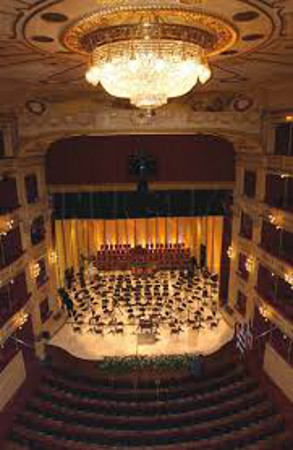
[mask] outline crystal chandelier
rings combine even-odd
[[[232,27],[222,19],[210,15],[189,6],[178,5],[173,2],[159,2],[155,5],[147,0],[143,2],[125,1],[115,7],[103,6],[97,11],[82,18],[68,28],[63,37],[64,46],[73,51],[89,56],[89,67],[86,73],[86,80],[96,87],[99,83],[112,96],[129,99],[132,104],[139,108],[152,109],[166,104],[169,98],[179,97],[189,92],[199,82],[204,85],[211,76],[211,70],[208,62],[209,58],[216,55],[230,47],[235,42],[236,33]]]
[[[155,108],[167,103],[168,98],[176,97],[186,94],[199,82],[204,83],[211,77],[211,71],[200,47],[193,44],[174,41],[146,40],[138,40],[120,43],[106,44],[93,52],[92,63],[86,74],[86,80],[95,86],[100,82],[104,89],[113,96],[125,98],[129,98],[131,103],[140,108]]]

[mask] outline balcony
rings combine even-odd
[[[28,293],[27,288],[25,272],[22,272],[1,287],[0,292],[0,328],[13,316],[22,308],[23,308],[30,298],[30,294]]]
[[[280,209],[286,211],[293,212],[293,177],[286,174],[268,174],[266,177],[266,186],[264,203],[270,207]]]
[[[293,233],[275,226],[267,221],[263,221],[262,226],[261,237],[261,241],[259,246],[262,251],[266,252],[286,265],[290,265],[293,266]]]
[[[257,293],[261,298],[286,319],[290,321],[293,320],[293,291],[290,284],[286,282],[283,278],[277,275],[268,268],[259,263],[257,283],[255,289]]]
[[[4,179],[0,181],[0,215],[2,215],[13,212],[15,210],[20,207],[18,199],[16,180],[15,178],[4,178]]]
[[[250,241],[252,241],[253,235],[253,222],[251,217],[247,214],[243,212],[241,214],[240,228],[239,232],[239,236],[246,239]]]
[[[10,265],[19,259],[24,253],[22,246],[20,230],[18,226],[11,230],[5,235],[0,238],[0,270]]]

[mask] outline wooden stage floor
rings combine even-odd
[[[88,360],[97,360],[106,356],[155,355],[165,355],[189,353],[199,353],[205,355],[211,354],[218,350],[233,338],[233,330],[222,317],[217,327],[212,330],[208,329],[194,330],[189,327],[184,327],[183,332],[178,335],[170,335],[169,327],[162,325],[160,329],[160,334],[156,341],[141,335],[137,333],[137,328],[134,324],[126,327],[123,335],[106,334],[102,336],[85,333],[81,334],[76,334],[73,330],[71,324],[65,324],[50,341],[49,345],[57,346],[65,350],[74,356]]]

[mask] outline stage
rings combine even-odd
[[[49,341],[49,345],[58,347],[79,358],[89,360],[97,360],[104,357],[184,354],[189,353],[207,355],[214,353],[232,339],[234,333],[221,314],[218,304],[218,276],[199,269],[190,277],[180,270],[165,270],[141,276],[128,271],[100,271],[92,268],[86,272],[80,283],[80,278],[76,276],[67,294],[73,306],[64,325]]]
[[[155,342],[150,335],[144,334],[143,336],[137,333],[135,324],[126,326],[123,335],[107,334],[103,336],[99,336],[86,333],[80,334],[76,334],[70,324],[65,324],[50,341],[49,345],[55,346],[67,351],[72,355],[79,358],[89,360],[98,360],[108,356],[135,356],[148,355],[146,356],[181,354],[187,353],[207,355],[214,353],[232,339],[234,331],[221,317],[218,325],[214,330],[208,329],[194,330],[188,327],[184,328],[183,332],[178,335],[170,335],[168,326],[162,325],[160,329],[160,334]]]

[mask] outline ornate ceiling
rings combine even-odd
[[[89,99],[103,106],[129,109],[128,102],[113,99],[101,89],[94,89],[85,82],[84,77],[87,60],[83,55],[76,55],[62,44],[62,37],[67,27],[79,17],[89,12],[95,11],[104,3],[121,3],[121,0],[0,0],[0,27],[1,31],[0,46],[0,93],[2,110],[16,106],[28,110],[30,114],[41,115],[48,104],[81,99]],[[211,59],[213,78],[203,87],[199,87],[182,98],[173,101],[190,107],[195,111],[244,111],[257,108],[260,97],[271,90],[281,86],[293,87],[293,0],[181,0],[185,5],[194,5],[203,10],[225,19],[237,32],[236,43],[225,52]],[[169,0],[174,4],[180,0]]]

